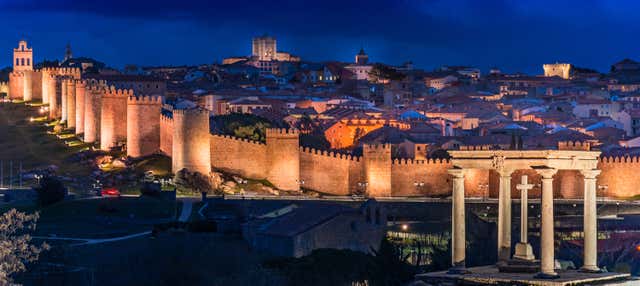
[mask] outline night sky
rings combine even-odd
[[[71,42],[75,56],[90,56],[117,68],[132,63],[143,65],[169,65],[214,63],[227,56],[249,55],[252,37],[266,33],[277,37],[279,49],[301,56],[305,60],[319,61],[332,60],[350,61],[362,45],[372,61],[399,64],[411,59],[417,67],[430,69],[443,65],[471,65],[486,69],[496,66],[507,72],[541,73],[541,64],[546,62],[565,61],[581,66],[607,71],[612,63],[626,57],[640,59],[640,22],[637,17],[640,6],[640,1],[627,0],[607,1],[581,0],[572,1],[552,0],[521,1],[493,0],[378,0],[360,1],[338,0],[298,1],[265,0],[257,1],[237,0],[221,1],[186,0],[0,0],[0,49],[7,51],[0,61],[0,66],[11,65],[10,49],[16,46],[19,39],[25,38],[34,46],[36,60],[62,58],[66,42]]]

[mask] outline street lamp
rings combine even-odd
[[[43,175],[39,174],[37,174],[33,177],[37,180],[37,184],[40,185],[40,182],[43,177]]]

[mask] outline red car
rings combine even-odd
[[[101,196],[108,197],[120,197],[120,192],[115,188],[105,188],[101,190]]]

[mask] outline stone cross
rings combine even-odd
[[[521,190],[521,229],[520,242],[516,246],[516,250],[514,258],[526,260],[533,260],[534,258],[531,246],[528,242],[527,235],[528,237],[528,190],[532,189],[534,185],[528,183],[528,176],[524,174],[521,178],[521,184],[516,185],[516,189]]]

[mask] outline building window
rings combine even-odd
[[[23,57],[21,60],[21,66],[24,66],[25,64],[25,60]]]
[[[31,59],[27,58],[27,66],[30,66],[31,65],[30,60]]]
[[[18,58],[16,58],[16,66],[19,66],[20,64],[20,59]]]

